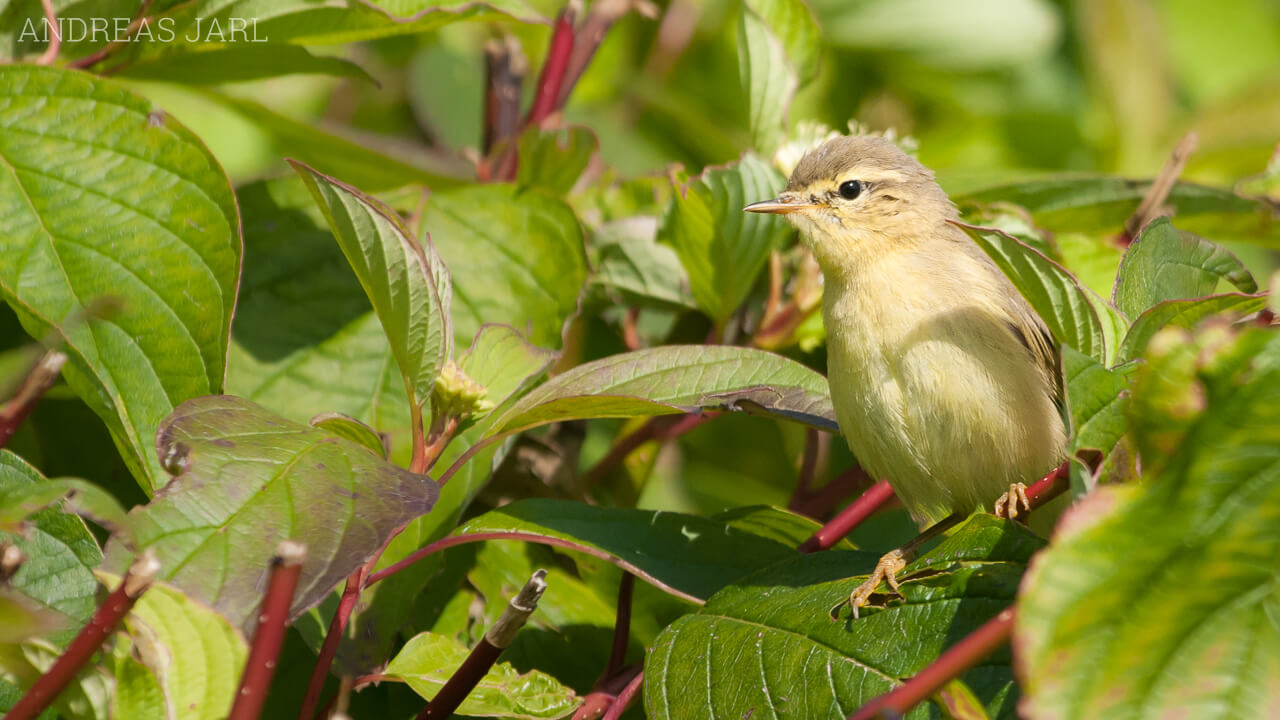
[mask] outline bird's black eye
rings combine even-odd
[[[862,183],[857,180],[849,180],[842,183],[838,189],[839,195],[846,200],[852,200],[858,197],[861,193],[863,189]]]

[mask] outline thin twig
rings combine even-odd
[[[1011,635],[1014,621],[1014,609],[1010,607],[1002,611],[994,618],[983,625],[950,648],[924,669],[902,685],[866,704],[851,716],[849,720],[870,720],[890,714],[894,716],[904,714],[923,701],[937,692],[953,679],[959,677],[1008,641]]]
[[[112,592],[49,670],[41,676],[5,716],[5,720],[28,720],[41,714],[74,679],[81,669],[86,666],[138,599],[153,583],[160,570],[160,563],[149,550],[137,558],[126,573],[118,587]]]
[[[894,497],[893,491],[887,482],[881,481],[876,483],[798,547],[799,552],[809,553],[831,548],[874,512]]]
[[[49,43],[45,51],[36,61],[36,65],[53,65],[59,53],[62,40],[57,16],[51,0],[41,0],[44,15],[50,34]]]
[[[684,415],[673,421],[671,416],[660,416],[651,419],[636,430],[615,443],[601,460],[584,474],[581,485],[588,488],[598,484],[623,463],[626,458],[639,447],[652,440],[667,440],[684,434],[719,415],[713,411]]]
[[[306,553],[305,545],[286,539],[279,544],[272,560],[269,580],[261,607],[250,650],[237,692],[227,720],[257,720],[264,705],[284,639],[286,625]]]
[[[418,716],[418,720],[440,720],[450,717],[490,669],[505,649],[509,647],[536,608],[539,600],[546,588],[545,569],[536,571],[518,594],[510,600],[502,615],[487,631],[458,669],[445,683]]]
[[[584,697],[583,702],[576,710],[571,720],[600,720],[616,701],[618,696],[642,670],[642,663],[635,663],[622,668],[612,676],[598,681],[591,691]]]
[[[29,416],[40,399],[56,381],[68,357],[60,352],[51,350],[45,352],[35,363],[18,389],[14,397],[0,407],[0,448],[4,447],[24,420]]]
[[[325,681],[328,676],[344,631],[355,607],[360,593],[367,584],[368,565],[366,564],[354,572],[347,580],[337,608],[329,626],[309,682],[299,714],[299,720],[310,720],[314,717]]]
[[[610,28],[632,8],[632,0],[597,0],[592,5],[588,14],[581,27],[576,33],[572,49],[567,62],[563,80],[554,103],[554,110],[563,109],[572,91],[590,63]]]
[[[485,49],[488,79],[486,99],[484,144],[482,150],[487,157],[501,141],[516,137],[519,129],[521,92],[525,75],[528,69],[528,61],[517,39],[511,35],[505,35],[500,39],[493,39],[486,44]]]
[[[1027,488],[1026,494],[1030,504],[1029,512],[1046,504],[1070,489],[1069,469],[1071,461],[1065,461]]]
[[[124,38],[117,38],[92,54],[68,63],[67,68],[86,69],[104,60],[109,56],[128,44],[133,36],[142,26],[152,20],[146,16],[155,0],[142,0],[131,22],[125,29]]]
[[[638,329],[639,307],[635,306],[629,306],[626,311],[622,325],[623,329],[623,340],[625,345],[629,351],[635,351],[642,348],[642,344]]]
[[[1126,221],[1124,227],[1124,241],[1126,245],[1137,237],[1140,231],[1153,219],[1170,211],[1165,204],[1167,199],[1183,170],[1190,156],[1196,149],[1198,142],[1198,135],[1193,131],[1183,136],[1174,149],[1163,167],[1152,183],[1146,194],[1131,216]]]

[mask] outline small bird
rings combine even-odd
[[[1056,342],[1044,323],[989,257],[955,224],[959,213],[928,169],[891,142],[875,135],[833,138],[802,158],[779,197],[746,206],[745,211],[784,215],[796,227],[824,274],[823,317],[827,334],[828,374],[836,417],[852,451],[870,474],[887,480],[919,526],[945,527],[994,499],[997,512],[1016,517],[1019,503],[1029,508],[1022,482],[1037,479],[1063,461],[1066,445],[1061,376]],[[919,543],[915,541],[883,557],[872,577],[849,597],[854,616],[883,580],[897,592],[896,576]]]

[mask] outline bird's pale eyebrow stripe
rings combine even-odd
[[[907,178],[902,174],[894,171],[876,170],[863,170],[855,168],[841,174],[839,181],[852,180],[858,180],[865,183],[904,182]]]

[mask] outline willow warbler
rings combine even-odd
[[[823,317],[827,335],[829,382],[838,423],[856,457],[873,476],[886,478],[921,528],[1000,499],[1012,517],[1026,494],[1021,482],[1037,479],[1063,460],[1066,442],[1057,349],[1046,326],[998,268],[962,230],[947,221],[958,219],[957,210],[928,169],[887,140],[873,135],[835,138],[804,156],[778,198],[748,205],[746,211],[781,214],[796,226],[824,274]],[[895,573],[905,565],[904,551],[887,554],[871,579],[850,598],[855,614],[883,578],[896,590]]]

